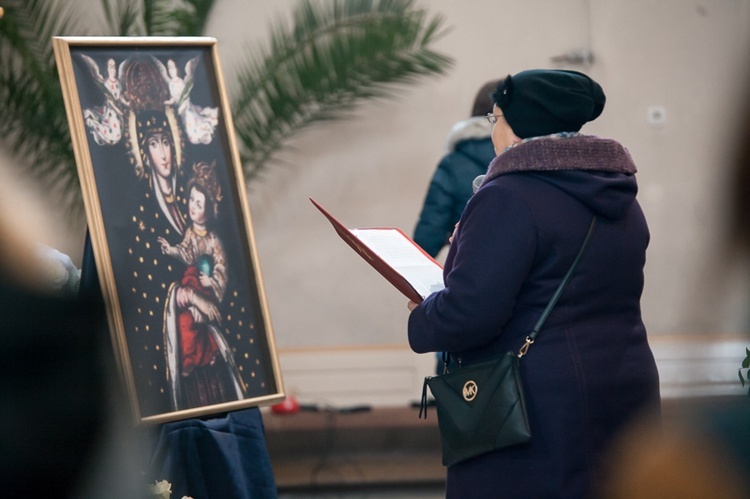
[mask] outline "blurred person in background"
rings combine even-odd
[[[493,104],[490,95],[499,82],[494,80],[486,83],[479,89],[475,97],[470,117],[455,124],[450,131],[447,140],[447,152],[440,161],[430,183],[413,236],[414,241],[434,258],[446,244],[469,199],[473,193],[472,182],[478,176],[485,173],[490,162],[495,156],[491,138],[492,126],[486,119],[486,115],[491,112]]]
[[[45,224],[31,216],[38,211],[25,191],[13,186],[5,171],[0,169],[3,180],[0,184],[0,349],[4,354],[0,366],[0,481],[5,496],[15,497],[145,497],[147,490],[137,469],[139,449],[130,432],[132,423],[118,384],[101,302],[80,297],[77,292],[79,273],[69,256],[37,242],[50,237],[44,230]]]

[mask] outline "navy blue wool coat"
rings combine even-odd
[[[567,138],[544,138],[527,141],[501,154],[492,163],[483,185],[468,203],[445,263],[445,289],[430,296],[409,315],[408,337],[415,352],[448,351],[466,365],[496,357],[509,350],[517,352],[577,254],[594,214],[599,218],[596,228],[577,270],[535,342],[520,363],[532,433],[532,442],[489,453],[449,467],[447,474],[447,498],[583,498],[596,491],[601,456],[617,432],[638,412],[659,402],[658,374],[641,317],[640,300],[644,281],[643,270],[650,233],[636,197],[635,167],[627,151],[615,141],[579,135]]]

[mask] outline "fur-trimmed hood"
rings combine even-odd
[[[503,175],[524,172],[554,185],[588,206],[596,213],[610,219],[619,219],[634,200],[637,192],[637,185],[635,175],[637,169],[627,149],[615,140],[576,133],[572,134],[559,134],[529,139],[507,149],[490,163],[487,173],[481,181],[482,186]]]
[[[450,131],[446,140],[446,148],[448,153],[456,151],[458,143],[468,140],[472,140],[485,139],[491,137],[492,131],[492,126],[485,117],[473,117],[456,123]]]

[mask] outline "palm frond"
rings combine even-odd
[[[180,0],[176,2],[172,0],[144,0],[144,23],[147,35],[170,36],[196,36],[202,34],[215,0]]]
[[[214,0],[183,0],[184,7],[175,8],[171,14],[174,22],[174,36],[196,36],[203,33],[211,11],[214,5]]]
[[[452,65],[451,59],[433,50],[432,45],[444,32],[442,19],[415,8],[413,0],[303,0],[294,9],[291,22],[278,21],[273,26],[267,47],[254,51],[240,70],[240,91],[232,103],[246,176],[250,180],[262,171],[291,135],[313,123],[340,118],[360,100],[389,97],[401,85],[444,72]],[[73,151],[50,38],[57,35],[86,35],[76,24],[78,19],[72,3],[47,0],[4,0],[5,15],[0,19],[0,141],[11,149],[17,164],[37,177],[42,185],[57,193],[73,215],[80,213],[81,202]],[[100,34],[128,36],[145,35],[177,36],[202,34],[215,0],[100,0],[107,21]]]
[[[11,0],[4,2],[5,15],[0,20],[0,135],[22,165],[48,184],[63,190],[78,182],[59,81],[55,67],[53,50],[50,41],[54,34],[71,34],[75,28],[75,20],[68,5],[40,0]]]
[[[110,34],[121,36],[196,36],[201,35],[216,0],[101,0],[102,5]]]
[[[360,100],[390,97],[400,84],[412,83],[421,78],[444,73],[453,63],[450,58],[431,49],[430,45],[443,33],[443,20],[438,16],[429,17],[424,10],[414,8],[412,0],[332,0],[326,3],[303,0],[294,11],[292,26],[280,20],[272,26],[269,46],[249,58],[239,72],[240,86],[239,94],[233,103],[235,127],[242,149],[243,166],[248,180],[259,174],[292,134],[311,124],[340,117]]]
[[[169,0],[143,0],[143,21],[146,35],[153,35],[165,32],[170,23],[169,19],[165,14],[167,11]]]
[[[109,33],[114,35],[123,36],[134,36],[146,34],[143,20],[145,8],[142,4],[137,3],[130,0],[102,0],[101,2],[107,22]]]

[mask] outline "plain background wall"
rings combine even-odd
[[[744,291],[736,278],[727,279],[719,242],[724,216],[724,187],[732,151],[733,129],[744,99],[746,59],[750,58],[750,0],[430,0],[416,4],[444,18],[449,30],[436,47],[457,61],[447,75],[396,90],[396,98],[363,104],[345,121],[316,126],[295,137],[281,157],[288,165],[274,164],[265,177],[248,186],[252,218],[277,346],[284,348],[406,344],[407,301],[346,246],[307,199],[313,196],[348,226],[392,225],[412,233],[430,177],[444,151],[447,132],[456,121],[467,118],[475,91],[483,82],[528,68],[550,67],[582,70],[602,84],[608,99],[603,115],[582,132],[615,138],[629,149],[639,167],[640,200],[650,224],[652,238],[647,260],[643,315],[650,334],[739,332],[744,327]],[[237,66],[250,51],[265,43],[269,22],[287,16],[293,0],[221,0],[213,13],[206,35],[216,36],[230,96]],[[84,229],[53,235],[48,242],[79,260]],[[592,65],[553,64],[552,57],[588,48],[594,56]],[[653,110],[666,112],[664,123],[651,124],[648,117]]]
[[[724,319],[718,314],[714,265],[723,207],[722,184],[727,166],[739,82],[743,81],[743,62],[748,53],[749,6],[747,1],[604,1],[558,0],[494,1],[433,1],[420,3],[431,12],[443,15],[451,30],[437,45],[457,61],[449,75],[400,92],[399,99],[363,105],[351,120],[309,131],[294,141],[295,151],[283,156],[294,166],[278,169],[264,181],[250,186],[250,199],[274,327],[279,346],[399,343],[405,341],[406,301],[344,245],[306,198],[314,197],[349,226],[388,225],[412,231],[429,179],[444,149],[445,137],[453,122],[467,117],[476,87],[488,79],[534,67],[566,67],[586,71],[603,85],[609,100],[602,118],[584,128],[584,132],[616,138],[629,148],[639,167],[640,199],[650,223],[653,237],[649,251],[643,304],[644,318],[651,333],[721,332],[739,327],[736,314]],[[595,62],[589,66],[553,65],[550,57],[586,48],[589,39]],[[654,105],[666,110],[666,123],[655,126],[648,123],[648,111]],[[227,52],[225,68],[231,67],[231,53]]]

